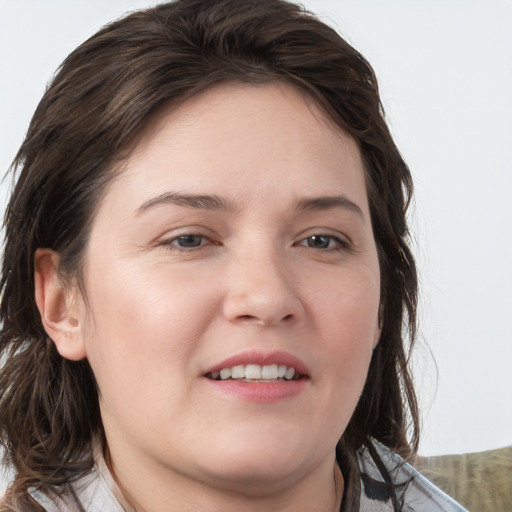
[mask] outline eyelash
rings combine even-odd
[[[336,245],[333,247],[313,247],[306,245],[307,248],[317,249],[322,252],[335,251],[346,251],[351,249],[351,245],[346,241],[334,235],[318,233],[305,238],[300,241],[297,245],[304,245],[305,242],[311,241],[317,239],[328,239],[329,246],[332,241]]]
[[[305,238],[294,244],[296,246],[303,246],[320,252],[343,251],[349,251],[353,249],[350,243],[336,236],[329,234],[316,233]],[[221,245],[218,243],[213,242],[205,235],[194,233],[185,233],[168,240],[162,241],[161,245],[167,246],[171,250],[176,250],[186,252],[191,252],[207,245]],[[328,247],[314,247],[306,244],[310,241],[314,241],[318,239],[327,239]],[[184,246],[178,245],[178,242],[199,237],[200,240],[198,245]],[[334,242],[334,246],[330,245]]]
[[[162,244],[163,245],[169,246],[172,250],[191,251],[195,249],[199,249],[205,245],[205,241],[210,240],[204,235],[193,233],[186,233],[173,238],[168,240],[164,240]],[[200,244],[196,246],[185,247],[177,245],[177,241],[186,239],[190,239],[192,238],[200,238],[201,240]],[[212,242],[211,245],[219,245]]]

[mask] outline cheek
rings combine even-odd
[[[320,367],[325,368],[325,380],[330,379],[331,393],[337,397],[343,395],[348,402],[348,409],[356,404],[365,382],[376,338],[379,332],[378,319],[380,289],[378,275],[374,272],[353,272],[341,275],[336,281],[337,287],[326,281],[322,293],[318,292],[312,299],[316,312],[315,316],[324,349],[318,353],[321,358]]]
[[[159,387],[176,390],[184,384],[183,376],[190,368],[200,335],[214,312],[212,299],[202,286],[194,286],[186,276],[174,276],[172,281],[167,278],[161,269],[151,268],[142,271],[131,266],[117,265],[113,268],[104,265],[89,273],[87,284],[90,314],[89,328],[85,334],[88,357],[103,395],[110,389],[115,390],[121,387],[128,393],[136,391],[138,395],[142,394],[140,383],[145,381],[147,392],[157,393]]]
[[[207,301],[202,303],[208,291],[205,287],[194,284],[186,274],[172,273],[156,267],[140,268],[135,264],[122,266],[118,265],[110,269],[105,265],[99,271],[91,272],[87,285],[91,299],[90,306],[97,331],[108,332],[130,331],[130,336],[124,341],[137,340],[145,346],[157,344],[162,335],[168,337],[171,332],[175,335],[170,339],[166,338],[166,343],[172,342],[172,338],[186,335],[188,329],[192,330],[200,324],[202,318],[196,313],[204,311],[204,317],[208,315]]]
[[[368,345],[373,349],[373,344],[378,327],[380,292],[380,281],[377,271],[368,269],[348,269],[339,275],[325,280],[322,286],[317,287],[316,292],[310,301],[311,307],[316,309],[319,326],[332,341],[340,348],[347,345],[357,352],[357,347],[362,349]],[[343,343],[336,343],[336,339],[345,341]]]

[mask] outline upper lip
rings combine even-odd
[[[276,351],[268,353],[264,353],[255,351],[247,351],[231,356],[209,368],[204,373],[205,375],[214,372],[218,372],[224,368],[231,368],[235,366],[253,364],[264,366],[276,364],[277,365],[284,365],[288,367],[293,367],[298,374],[302,376],[309,376],[309,371],[305,363],[295,356],[285,351]]]

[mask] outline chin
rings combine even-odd
[[[216,486],[233,492],[256,497],[270,496],[286,488],[293,482],[301,479],[308,472],[300,465],[298,468],[296,464],[277,464],[270,462],[257,464],[244,462],[228,468],[222,467],[223,468],[216,467],[212,476]]]
[[[227,450],[218,453],[218,449],[211,452],[208,460],[215,463],[210,466],[208,471],[213,478],[221,482],[223,487],[236,491],[237,488],[243,489],[245,493],[257,495],[271,494],[299,479],[312,470],[320,461],[308,455],[307,448],[292,442],[290,438],[286,439],[274,435],[271,439],[252,438],[249,445],[246,438],[241,442],[232,442]],[[319,457],[317,452],[314,457]]]

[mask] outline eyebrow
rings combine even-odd
[[[177,192],[167,192],[146,201],[136,211],[137,214],[141,214],[151,209],[161,205],[170,204],[192,208],[215,211],[221,211],[232,212],[238,210],[234,202],[218,195],[195,194],[185,194]],[[364,219],[364,215],[360,207],[345,196],[341,195],[339,196],[327,196],[304,198],[297,201],[293,207],[297,210],[327,210],[337,208],[342,208],[357,213],[360,217]]]
[[[155,207],[166,204],[173,204],[178,206],[217,211],[232,211],[236,210],[235,204],[223,197],[215,195],[207,195],[185,194],[174,192],[167,192],[145,202],[137,209],[136,213],[141,214]]]
[[[295,206],[297,210],[327,210],[335,208],[342,208],[354,212],[364,219],[364,215],[362,209],[357,204],[346,197],[346,196],[341,195],[339,196],[328,196],[316,197],[300,199]]]

